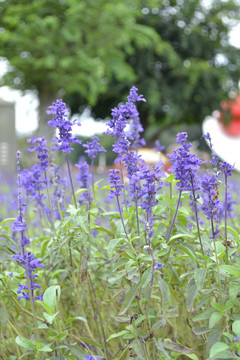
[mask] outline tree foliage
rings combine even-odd
[[[56,97],[63,96],[74,112],[79,112],[79,106],[90,104],[96,117],[104,118],[109,115],[109,108],[117,104],[120,99],[124,100],[133,82],[148,99],[147,107],[140,109],[144,126],[152,125],[153,134],[156,126],[167,126],[171,124],[201,122],[205,116],[218,107],[220,101],[230,93],[236,93],[240,70],[239,50],[229,44],[228,39],[233,20],[239,18],[239,8],[234,0],[225,1],[214,0],[207,2],[200,0],[140,0],[136,2],[132,0],[51,0],[38,0],[32,1],[5,0],[0,3],[1,36],[0,49],[1,56],[7,58],[10,66],[7,73],[0,84],[23,90],[37,90],[40,102],[40,118],[44,125],[45,109]]]
[[[119,82],[128,80],[135,81],[136,77],[133,68],[125,61],[126,57],[131,55],[135,46],[140,47],[152,46],[159,38],[152,28],[136,22],[136,18],[142,15],[138,8],[134,7],[134,2],[127,0],[117,0],[113,1],[103,0],[37,0],[33,1],[25,0],[5,0],[0,3],[1,38],[0,47],[1,56],[9,60],[9,68],[0,85],[7,85],[14,89],[27,90],[37,90],[40,101],[40,107],[45,109],[56,96],[74,92],[80,95],[90,104],[94,104],[100,94],[107,90],[108,84],[112,77]]]
[[[202,122],[205,116],[209,114],[218,107],[221,100],[237,91],[240,72],[239,50],[230,45],[228,39],[231,28],[239,15],[239,8],[234,1],[224,1],[214,0],[207,3],[200,0],[166,0],[160,1],[155,0],[141,3],[144,17],[139,20],[141,24],[149,26],[157,32],[161,40],[155,48],[140,49],[135,46],[135,53],[128,56],[128,63],[134,70],[138,79],[136,85],[148,100],[140,110],[145,127],[152,123],[152,134],[156,134],[156,127],[167,126],[171,124]],[[120,84],[115,78],[109,92],[100,96],[98,103],[93,107],[93,111],[97,117],[104,117],[109,115],[106,111],[110,106],[117,103],[120,92],[125,99],[131,80]],[[70,96],[67,101],[72,102],[73,107],[85,100]]]

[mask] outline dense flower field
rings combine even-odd
[[[72,132],[73,121],[69,120],[66,105],[59,99],[46,110],[52,117],[48,125],[58,130],[51,146],[42,138],[32,138],[28,140],[29,151],[36,154],[36,164],[30,169],[22,169],[21,164],[21,152],[17,151],[17,193],[12,185],[8,188],[2,176],[2,188],[0,260],[1,265],[0,284],[0,358],[4,360],[27,359],[118,360],[135,358],[141,360],[184,359],[236,359],[240,357],[240,271],[238,194],[239,186],[231,164],[221,161],[213,151],[209,165],[192,153],[187,132],[178,133],[176,140],[178,147],[169,157],[172,166],[167,174],[162,162],[149,166],[138,154],[138,149],[144,146],[143,132],[136,102],[146,101],[133,86],[125,104],[113,109],[107,133],[115,139],[113,150],[116,154],[116,165],[103,180],[95,181],[94,166],[98,153],[105,151],[96,136],[89,142],[82,144]],[[71,143],[77,143],[85,149],[86,159],[80,159],[73,172],[68,156],[73,150]],[[63,173],[50,159],[50,150],[65,153],[67,173]],[[210,134],[205,134],[205,139],[212,150]],[[160,143],[156,141],[156,151],[164,150]]]

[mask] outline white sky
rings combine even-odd
[[[33,92],[28,92],[23,96],[20,91],[10,89],[6,87],[0,87],[0,98],[6,101],[15,103],[16,123],[16,130],[18,134],[30,134],[37,129],[38,121],[37,111],[38,103],[37,95]],[[100,121],[96,122],[93,118],[90,117],[89,111],[86,111],[79,119],[82,125],[80,127],[76,127],[75,133],[85,136],[92,136],[95,134],[100,134],[107,129],[104,123]],[[236,47],[240,49],[240,23],[234,29],[230,35],[230,43]],[[5,73],[7,66],[7,62],[4,60],[0,61],[0,77]]]

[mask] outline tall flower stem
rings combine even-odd
[[[68,170],[70,181],[72,193],[73,196],[76,209],[78,208],[77,205],[74,189],[73,184],[71,173],[70,167],[69,158],[68,154],[66,154],[66,158]],[[71,238],[68,243],[69,253],[70,263],[70,265],[73,269],[73,262],[71,246]]]
[[[228,244],[227,227],[227,218],[228,214],[227,213],[228,208],[227,189],[228,187],[227,176],[225,172],[225,199],[224,210],[225,212],[224,216],[225,228],[225,244],[226,258],[226,262],[228,265]]]
[[[93,199],[94,204],[95,202],[95,196],[94,181],[94,159],[91,159],[91,177],[92,185]]]
[[[125,234],[127,238],[128,242],[130,242],[127,232],[123,218],[122,213],[121,207],[120,204],[119,198],[120,197],[116,196],[117,202],[118,207],[121,219],[121,220]]]
[[[204,251],[201,237],[199,224],[198,215],[197,204],[197,200],[195,191],[194,186],[193,176],[194,175],[190,174],[190,183],[191,183],[193,199],[195,215],[197,227],[198,235],[200,243],[202,254],[204,259]]]
[[[123,168],[122,161],[120,161],[120,167],[121,179],[122,183],[124,186],[123,190],[124,194],[124,200],[126,211],[127,209],[127,205],[126,192],[125,188],[124,179]]]
[[[214,230],[213,217],[211,217],[211,223],[212,235],[214,244],[214,248],[216,263],[217,267],[218,281],[219,290],[221,302],[223,306],[223,301],[221,288],[220,275],[219,264],[217,252],[216,246],[216,242],[215,237]]]
[[[95,301],[98,313],[98,315],[100,323],[102,333],[104,344],[106,356],[106,359],[109,360],[108,348],[106,338],[105,332],[104,330],[102,318],[98,300],[96,295],[94,287],[92,283],[91,278],[88,272],[88,277],[90,285]]]
[[[152,249],[151,245],[150,236],[150,229],[148,229],[147,232],[147,240],[150,254],[152,258],[152,264],[151,279],[149,289],[147,302],[146,311],[146,318],[148,321],[148,316],[150,304],[151,297],[153,284],[154,278],[154,274],[155,260]],[[150,325],[149,323],[149,327],[150,329]]]
[[[46,171],[45,169],[44,174],[45,179],[47,194],[49,207],[50,211],[51,227],[55,234],[56,235],[55,227],[54,226],[53,213],[53,209],[51,200],[49,192],[49,189],[47,175]]]
[[[25,271],[27,280],[28,290],[30,298],[31,305],[33,316],[34,323],[36,331],[38,342],[41,343],[40,335],[39,332],[37,322],[35,307],[33,296],[33,293],[31,287],[31,282],[28,269],[28,265],[25,266]]]
[[[137,197],[135,200],[136,214],[137,227],[138,243],[138,248],[139,254],[141,250],[140,237],[140,232],[139,219],[138,206],[138,202]]]
[[[198,234],[199,239],[202,253],[204,260],[204,252],[202,240],[200,230],[199,222],[198,217],[197,202],[195,191],[192,185],[192,191],[194,202],[194,208],[196,221]],[[207,274],[208,281],[210,288],[212,288],[211,279],[210,281],[209,272],[206,263],[206,261],[204,261],[204,266],[206,270]],[[193,186],[193,183],[192,184]]]
[[[70,182],[72,193],[74,201],[74,202],[76,209],[78,208],[77,205],[77,203],[74,190],[72,178],[71,173],[70,166],[69,157],[67,153],[66,155],[66,159],[68,170]]]
[[[170,229],[166,238],[166,242],[168,242],[171,234],[172,232],[172,231],[176,218],[180,203],[182,191],[180,189],[179,194],[179,195],[177,204],[175,212],[171,225]]]

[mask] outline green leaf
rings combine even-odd
[[[38,329],[48,329],[48,325],[44,323],[42,323],[38,325]]]
[[[202,326],[204,327],[194,327],[192,328],[192,332],[196,335],[202,335],[207,333],[211,331],[207,326]]]
[[[87,322],[87,321],[84,317],[78,316],[76,317],[71,317],[66,320],[66,324],[68,324],[76,320],[81,320],[79,321]]]
[[[141,315],[143,316],[138,317],[134,323],[135,326],[137,326],[143,321],[146,319],[146,315]],[[153,315],[148,315],[148,319],[152,319],[156,317]]]
[[[78,360],[85,360],[86,356],[86,353],[85,353],[76,346],[72,345],[67,345],[67,348],[69,348],[72,354],[76,356]]]
[[[115,238],[117,239],[113,239],[109,241],[107,250],[109,258],[111,259],[113,255],[113,252],[117,245],[122,241],[124,241],[124,239],[122,238]]]
[[[75,196],[78,197],[76,196],[84,192],[88,192],[91,190],[84,188],[82,188],[80,189],[75,192]]]
[[[40,300],[36,300],[35,303],[39,304],[41,306],[47,311],[50,316],[52,312],[52,311],[51,307],[46,303]]]
[[[141,287],[143,287],[143,288],[149,284],[151,280],[152,272],[151,273],[151,268],[150,268],[146,270],[142,276],[141,281]]]
[[[58,292],[58,301],[60,298],[61,292],[61,288],[59,285],[49,287],[44,293],[43,297],[43,301],[51,308],[52,312],[55,312],[56,304],[56,295]]]
[[[231,232],[234,236],[237,241],[238,243],[239,241],[239,234],[237,230],[229,226],[227,226],[227,230]]]
[[[239,293],[240,284],[237,282],[232,282],[229,287],[229,300],[230,300],[234,302],[235,302],[236,298]]]
[[[84,337],[78,337],[78,339],[79,339],[83,342],[87,342],[85,343],[90,344],[102,349],[104,348],[104,346],[96,341],[90,338]]]
[[[212,347],[210,351],[210,358],[214,358],[220,355],[220,354],[230,348],[229,347],[227,344],[226,344],[222,342],[218,342],[216,343],[212,346]]]
[[[168,308],[170,304],[170,291],[167,283],[159,276],[158,278],[158,282],[160,287],[161,295],[164,308]]]
[[[173,241],[180,238],[194,238],[194,236],[190,234],[177,234],[173,236],[169,239],[168,244],[173,243],[171,242],[175,242]]]
[[[45,345],[39,349],[39,351],[44,352],[49,352],[53,351],[49,345],[51,344],[47,345]]]
[[[116,333],[112,334],[107,340],[107,342],[114,338],[120,337],[128,333],[128,331],[124,330],[123,331]]]
[[[218,312],[213,312],[209,320],[209,327],[210,329],[214,327],[220,320],[222,318],[222,314]]]
[[[54,320],[58,313],[51,315],[47,314],[49,313],[43,312],[43,315],[45,319],[46,319],[49,324],[52,324]]]
[[[170,359],[170,357],[166,351],[165,351],[164,347],[163,347],[161,342],[159,341],[155,341],[154,343],[159,352],[163,354],[167,359]]]
[[[114,233],[112,231],[105,227],[97,225],[93,225],[91,228],[91,230],[95,230],[104,232],[112,236],[114,236]]]
[[[0,222],[0,226],[1,226],[6,223],[9,222],[15,221],[17,219],[15,218],[7,218],[5,219]]]
[[[195,352],[195,350],[182,345],[177,343],[168,341],[163,341],[165,342],[162,342],[163,347],[176,352],[183,354],[194,354]]]
[[[185,354],[187,357],[193,360],[199,360],[198,356],[195,354]]]
[[[122,309],[120,313],[120,315],[122,315],[127,311],[136,295],[139,289],[140,285],[139,283],[131,287],[131,288],[128,292],[124,300],[122,305]]]
[[[240,277],[240,269],[239,271],[236,267],[229,265],[221,265],[220,267],[220,271],[222,271],[232,276]]]
[[[195,282],[199,291],[202,290],[205,279],[206,274],[207,270],[205,269],[200,269],[200,268],[195,270],[194,275]]]
[[[232,327],[233,332],[239,337],[240,337],[240,320],[237,320],[233,322]]]
[[[86,227],[86,222],[84,218],[83,220],[83,216],[79,215],[78,217],[77,215],[77,223],[84,232],[88,235],[89,235],[89,230],[87,226]]]
[[[166,320],[164,319],[162,319],[153,324],[152,329],[154,330],[166,325]]]
[[[176,246],[175,244],[174,249],[178,249],[182,251],[186,254],[195,262],[197,261],[197,258],[195,254],[187,247],[181,244],[177,245]]]
[[[223,307],[219,304],[215,302],[211,302],[211,306],[221,312],[224,310],[224,307]]]
[[[193,304],[194,301],[198,291],[197,288],[196,284],[194,279],[192,278],[189,282],[187,289],[186,296],[187,307],[189,311],[192,308]]]
[[[29,349],[35,350],[36,348],[33,342],[19,335],[19,336],[16,337],[16,340],[15,340],[18,345],[24,348]]]

